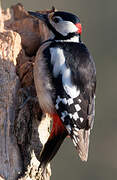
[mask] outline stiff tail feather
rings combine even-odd
[[[77,150],[78,150],[79,156],[80,157],[82,161],[87,161],[88,157],[89,142],[90,130],[89,128],[89,130],[81,129],[80,130],[76,128],[75,128],[71,137],[74,144]]]

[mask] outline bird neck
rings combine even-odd
[[[56,42],[70,42],[81,43],[81,38],[79,34],[74,34],[76,35],[69,37],[71,36],[67,36],[67,38],[62,36],[62,38],[60,38],[56,37],[53,33],[50,33],[50,38],[42,42],[40,46],[44,44],[45,43],[53,41]]]
[[[75,33],[70,33],[66,36],[61,35],[63,34],[57,34],[56,36],[56,33],[53,39],[58,42],[79,42],[77,43],[81,42],[81,39],[79,34]]]
[[[78,35],[76,36],[75,36],[63,39],[58,39],[54,38],[55,41],[58,42],[73,42],[80,43],[81,41],[80,36]]]

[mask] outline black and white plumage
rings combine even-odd
[[[51,13],[48,15],[43,15],[38,13],[28,12],[32,15],[44,20],[48,27],[53,33],[53,38],[43,43],[39,50],[35,64],[34,72],[34,76],[37,93],[39,100],[40,105],[43,111],[44,112],[50,114],[53,118],[53,126],[52,131],[48,140],[44,147],[44,148],[40,157],[41,166],[45,167],[49,161],[53,158],[60,146],[66,136],[69,135],[73,141],[74,145],[78,149],[79,155],[83,161],[86,161],[88,156],[88,151],[90,130],[93,124],[95,111],[95,100],[96,78],[96,72],[94,62],[86,46],[82,43],[80,38],[81,30],[80,21],[78,17],[70,13],[58,11],[58,12]]]

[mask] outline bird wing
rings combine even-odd
[[[56,110],[60,118],[67,130],[75,146],[78,151],[80,157],[82,161],[87,161],[88,155],[89,141],[90,131],[92,127],[94,119],[94,110],[95,108],[94,103],[95,99],[93,98],[91,102],[91,104],[89,104],[87,99],[84,99],[81,92],[78,97],[73,98],[66,94],[64,90],[64,92],[63,96],[59,94],[56,100],[56,105],[55,103]]]
[[[74,144],[78,151],[80,157],[83,161],[87,161],[88,153],[89,142],[90,130],[92,127],[94,119],[95,99],[96,74],[95,70],[95,66],[93,61],[85,45],[72,43],[73,44],[67,43],[66,43],[64,47],[62,43],[58,43],[58,46],[57,43],[55,48],[54,45],[51,49],[51,61],[53,65],[53,67],[52,74],[53,72],[55,78],[53,80],[55,86],[56,92],[56,96],[54,104],[55,104],[56,110],[58,114],[66,128]],[[71,52],[72,49],[72,54]],[[54,58],[56,57],[57,59]]]

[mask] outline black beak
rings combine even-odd
[[[36,12],[28,11],[28,12],[30,15],[35,17],[45,22],[46,24],[48,20],[48,15],[47,14],[43,14]]]

